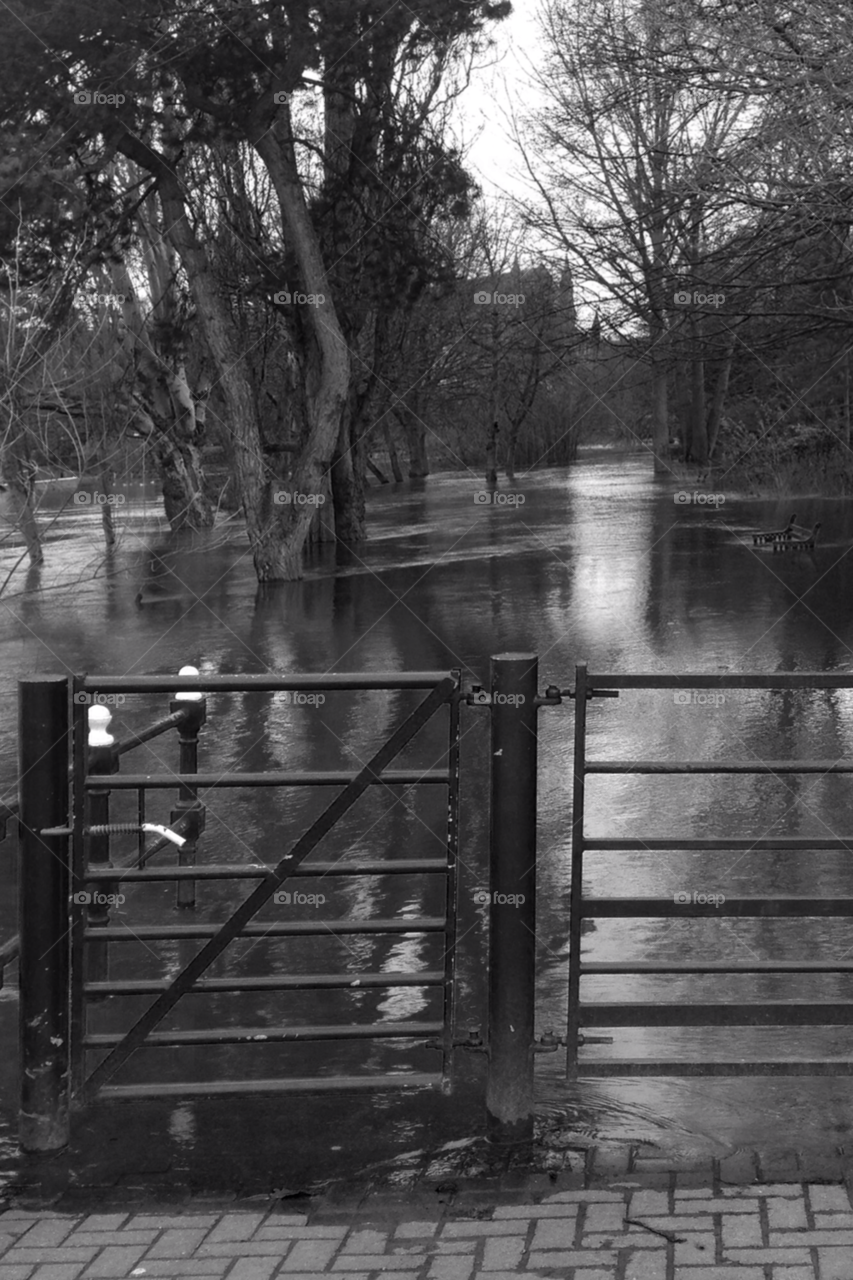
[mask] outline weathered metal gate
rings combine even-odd
[[[853,899],[836,897],[727,897],[724,903],[675,900],[680,896],[625,898],[584,896],[583,881],[586,855],[602,851],[652,851],[853,850],[853,835],[830,838],[786,837],[676,839],[588,837],[584,833],[586,779],[591,775],[784,774],[852,774],[853,760],[748,760],[692,761],[588,760],[587,755],[586,706],[593,697],[617,697],[620,690],[829,689],[853,689],[853,675],[810,672],[768,675],[661,675],[589,674],[585,663],[576,666],[574,697],[575,711],[571,894],[569,934],[569,1009],[566,1039],[568,1078],[626,1075],[683,1076],[853,1074],[853,1060],[710,1061],[634,1060],[579,1060],[579,1046],[600,1038],[583,1034],[586,1029],[662,1026],[770,1027],[853,1026],[853,1003],[830,1000],[790,1000],[755,1003],[671,1003],[583,1001],[581,987],[584,978],[591,975],[790,974],[837,974],[853,972],[853,960],[729,960],[670,962],[590,962],[582,959],[582,921],[590,919],[615,918],[768,917],[853,917]]]
[[[60,1146],[67,1121],[56,1101],[66,1094],[81,1104],[96,1098],[130,1098],[377,1088],[449,1088],[452,1059],[457,857],[460,672],[438,672],[272,676],[203,676],[186,667],[178,676],[52,679],[21,681],[21,804],[20,967],[23,1061],[40,1065],[22,1085],[22,1140],[31,1150]],[[265,692],[298,695],[320,690],[428,690],[427,695],[362,767],[354,772],[197,773],[197,735],[205,720],[204,692]],[[343,1076],[114,1084],[111,1079],[138,1048],[292,1041],[377,1039],[389,1037],[422,1042],[439,1056],[436,1071]],[[439,1019],[331,1026],[291,1025],[157,1031],[180,999],[197,993],[352,988],[433,987],[443,994]],[[270,974],[253,977],[204,977],[211,964],[235,939],[328,934],[440,934],[442,963],[429,969],[382,973]],[[205,823],[200,792],[222,787],[300,787],[335,787],[338,794],[274,866],[247,862],[224,865],[195,865],[195,842]],[[368,788],[437,785],[448,789],[444,857],[305,860]],[[444,914],[428,918],[301,920],[259,924],[252,919],[290,877],[384,876],[389,874],[443,876]],[[111,925],[108,906],[120,884],[175,881],[178,905],[194,905],[196,882],[253,880],[257,885],[223,924]],[[197,954],[174,978],[110,981],[107,960],[108,946],[130,941],[203,939]],[[117,743],[106,731],[111,714],[96,703],[116,694],[172,692],[169,716]],[[120,774],[119,757],[140,744],[176,728],[181,746],[179,772]],[[447,747],[440,753],[444,766],[391,769],[389,765],[443,706],[449,709]],[[147,994],[157,997],[126,1033],[92,1034],[87,1027],[87,1011],[92,1001]],[[148,792],[178,788],[169,829],[145,821]],[[110,823],[110,795],[122,791],[138,794],[138,822]],[[138,833],[138,857],[118,867],[110,862],[110,836]],[[178,864],[147,865],[156,853],[180,844]],[[145,846],[144,831],[162,835],[153,845]],[[101,1060],[89,1071],[87,1059],[100,1052]],[[69,778],[68,746],[74,756]]]

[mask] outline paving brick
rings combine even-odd
[[[69,1264],[78,1263],[81,1267],[92,1260],[99,1250],[97,1246],[73,1248],[68,1247],[25,1249],[18,1243],[14,1248],[8,1251],[2,1259],[5,1264],[11,1263],[37,1265],[44,1264],[65,1263]]]
[[[720,1198],[680,1200],[676,1197],[675,1208],[675,1214],[680,1216],[701,1213],[756,1213],[756,1199],[748,1199],[740,1201]]]
[[[287,1240],[255,1240],[242,1242],[223,1241],[211,1244],[203,1243],[195,1252],[195,1256],[200,1259],[215,1258],[253,1257],[276,1257],[283,1259],[291,1247],[291,1242]],[[337,1247],[337,1241],[301,1241],[292,1247],[296,1248],[300,1246],[326,1245],[332,1253]],[[148,1259],[144,1259],[147,1266]]]
[[[143,1276],[148,1280],[152,1277],[164,1277],[171,1280],[175,1277],[182,1276],[206,1277],[223,1275],[231,1263],[231,1258],[209,1259],[146,1260],[130,1272],[130,1277]],[[274,1264],[279,1266],[279,1260],[275,1259]]]
[[[209,1234],[207,1238],[208,1243],[220,1241],[243,1241],[251,1239],[266,1217],[265,1213],[241,1212],[225,1214]]]
[[[583,1189],[581,1190],[569,1190],[557,1193],[543,1198],[542,1204],[561,1203],[588,1203],[612,1201],[625,1202],[626,1198],[625,1194],[615,1191],[600,1189]]]
[[[283,1225],[278,1225],[268,1220],[267,1224],[259,1228],[255,1234],[254,1239],[269,1241],[283,1241],[313,1239],[319,1239],[342,1240],[350,1229],[346,1226],[322,1225],[307,1227],[294,1227]],[[212,1238],[208,1237],[206,1243]]]
[[[20,1243],[30,1247],[53,1247],[61,1245],[77,1224],[77,1220],[67,1219],[56,1219],[34,1223],[25,1234],[20,1237]]]
[[[135,1266],[146,1250],[146,1245],[136,1246],[107,1246],[83,1273],[85,1277],[103,1277],[124,1276]]]
[[[625,1275],[627,1280],[663,1280],[666,1275],[666,1252],[662,1250],[657,1250],[653,1253],[634,1254],[626,1265]],[[576,1278],[580,1272],[576,1272]]]
[[[759,1246],[763,1244],[760,1220],[756,1211],[753,1215],[733,1214],[724,1214],[722,1220],[722,1236],[724,1248],[742,1246]]]
[[[627,1235],[616,1233],[597,1235],[584,1235],[582,1243],[582,1247],[589,1249],[604,1248],[623,1248],[630,1247],[634,1249],[659,1249],[664,1243],[662,1238],[649,1233],[631,1230]]]
[[[438,1226],[438,1221],[424,1221],[405,1222],[398,1225],[395,1232],[396,1237],[414,1239],[432,1237],[435,1233]]]
[[[820,1246],[824,1245],[847,1246],[849,1254],[850,1247],[853,1243],[853,1232],[842,1231],[810,1230],[795,1232],[782,1232],[776,1231],[770,1233],[770,1245],[774,1247],[782,1247],[792,1242],[806,1246]]]
[[[82,1268],[76,1264],[48,1264],[37,1267],[31,1280],[75,1280]]]
[[[170,1229],[213,1227],[219,1219],[217,1215],[208,1214],[204,1215],[192,1214],[183,1215],[167,1214],[161,1215],[149,1213],[142,1213],[134,1216],[127,1225],[130,1229],[145,1228],[154,1226],[161,1230]]]
[[[846,1188],[842,1185],[823,1186],[819,1185],[809,1185],[808,1191],[811,1207],[814,1213],[833,1212],[851,1212],[850,1200]]]
[[[393,1255],[352,1255],[348,1257],[338,1257],[333,1264],[333,1270],[338,1271],[355,1271],[359,1266],[365,1271],[383,1271],[394,1270],[406,1273],[408,1278],[410,1272],[418,1270],[428,1261],[424,1254],[415,1256]],[[285,1269],[290,1272],[289,1260]],[[318,1266],[317,1270],[323,1269]]]
[[[433,1253],[438,1254],[447,1254],[474,1253],[477,1246],[477,1242],[473,1240],[461,1241],[463,1240],[452,1240],[450,1241],[441,1241],[435,1242],[428,1246]],[[503,1239],[507,1237],[500,1237],[497,1239]]]
[[[103,1214],[90,1214],[79,1224],[79,1230],[90,1232],[114,1232],[119,1230],[129,1216],[127,1212],[123,1213]]]
[[[195,1251],[208,1233],[208,1227],[185,1227],[167,1229],[159,1239],[151,1246],[148,1256],[152,1258],[180,1258],[187,1257]]]
[[[549,1249],[558,1248],[563,1249],[573,1247],[575,1242],[575,1220],[546,1220],[538,1221],[533,1238],[531,1249]]]
[[[768,1196],[798,1198],[803,1194],[801,1183],[759,1183],[749,1186],[730,1188],[722,1188],[721,1193],[722,1197],[747,1198],[760,1198]]]
[[[16,1237],[9,1233],[0,1233],[0,1255],[15,1244]]]
[[[787,1266],[786,1265],[773,1265],[771,1273],[774,1280],[815,1280],[815,1273],[813,1265],[803,1266]]]
[[[618,1231],[623,1228],[626,1212],[625,1204],[613,1203],[611,1204],[594,1204],[586,1207],[583,1222],[583,1230],[593,1232]]]
[[[853,1230],[853,1213],[816,1213],[814,1216],[814,1224],[816,1228],[829,1230],[834,1229],[839,1230],[844,1229],[849,1230]]]
[[[706,1186],[695,1188],[682,1188],[676,1187],[674,1195],[676,1203],[686,1200],[706,1200],[714,1198],[712,1189]]]
[[[715,1241],[713,1233],[692,1233],[689,1239],[675,1243],[674,1247],[675,1253],[674,1257],[676,1266],[705,1266],[714,1265],[715,1251]]]
[[[577,1268],[574,1274],[576,1280],[612,1280],[612,1272],[596,1268],[592,1269],[586,1268]]]
[[[0,1280],[27,1280],[32,1273],[33,1267],[26,1265],[11,1265],[7,1266],[0,1263]]]
[[[269,1280],[278,1266],[277,1260],[266,1258],[239,1259],[229,1274],[228,1280]]]
[[[474,1260],[472,1256],[459,1255],[434,1258],[428,1273],[429,1280],[468,1280],[474,1266]],[[491,1241],[487,1243],[505,1243],[505,1241]]]
[[[556,1203],[558,1204],[528,1205],[506,1205],[498,1206],[494,1211],[493,1217],[495,1221],[516,1218],[563,1218],[573,1216],[577,1213],[576,1205],[569,1203]]]
[[[630,1202],[630,1211],[628,1216],[633,1218],[642,1217],[647,1214],[654,1215],[663,1215],[669,1212],[669,1194],[663,1191],[641,1190],[632,1195]]]
[[[804,1201],[797,1199],[785,1199],[778,1197],[771,1197],[766,1201],[768,1216],[768,1223],[771,1230],[787,1229],[792,1230],[800,1230],[808,1228]]]
[[[709,1273],[708,1267],[686,1265],[681,1267],[677,1265],[674,1272],[674,1280],[709,1280],[709,1275],[714,1280],[764,1280],[764,1268],[760,1266],[754,1267],[744,1267],[719,1265],[715,1266],[713,1273]]]
[[[525,1244],[525,1236],[516,1236],[491,1239],[486,1240],[481,1270],[487,1271],[514,1270],[519,1267]],[[554,1224],[545,1222],[539,1226],[550,1226]]]
[[[283,1270],[311,1272],[324,1270],[338,1247],[338,1242],[333,1240],[300,1240],[294,1244],[284,1263]],[[367,1260],[369,1255],[364,1255],[355,1261],[354,1269],[371,1270]]]
[[[379,1254],[385,1250],[388,1238],[388,1233],[374,1230],[358,1230],[350,1233],[343,1246],[342,1252],[348,1254]]]
[[[714,1226],[713,1221],[708,1215],[691,1217],[683,1216],[676,1217],[668,1216],[655,1216],[645,1215],[641,1220],[647,1227],[670,1232],[678,1234],[685,1231],[712,1231]],[[633,1233],[642,1229],[630,1224],[629,1228]]]
[[[594,1251],[583,1249],[557,1252],[544,1252],[531,1253],[528,1260],[528,1271],[540,1268],[556,1268],[587,1265],[592,1266],[615,1266],[617,1256],[615,1252],[606,1250]]]
[[[519,1228],[518,1220],[494,1221],[490,1222],[477,1220],[460,1220],[446,1223],[442,1230],[442,1238],[453,1238],[471,1236],[490,1236],[518,1234]]]
[[[151,1244],[160,1233],[154,1227],[147,1230],[129,1231],[106,1231],[102,1232],[74,1231],[65,1242],[65,1247],[90,1246]]]
[[[850,1280],[851,1270],[851,1253],[849,1248],[825,1247],[818,1247],[818,1254],[821,1280]]]
[[[758,1249],[726,1248],[725,1255],[727,1261],[746,1263],[786,1263],[790,1265],[804,1265],[810,1263],[811,1257],[809,1249],[803,1246],[800,1235],[795,1235],[792,1239],[792,1247],[788,1248],[772,1247],[765,1247]]]

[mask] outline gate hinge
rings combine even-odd
[[[586,700],[590,700],[597,697],[603,697],[618,698],[620,695],[618,690],[588,688],[586,691]],[[576,696],[576,691],[571,689],[557,691],[560,699],[566,697],[573,700]],[[551,687],[546,691],[546,695],[551,693]]]
[[[555,1032],[548,1030],[540,1037],[534,1040],[533,1047],[533,1052],[555,1052],[559,1046],[567,1047],[567,1039],[561,1036],[557,1036]],[[587,1036],[580,1033],[576,1039],[579,1046],[592,1043],[613,1044],[613,1037],[603,1036]]]
[[[488,1046],[484,1041],[479,1027],[471,1027],[466,1039],[451,1040],[451,1048],[461,1048],[488,1054],[489,1050]],[[436,1049],[444,1049],[444,1043],[441,1039],[436,1038],[426,1041],[426,1047]]]

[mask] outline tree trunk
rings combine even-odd
[[[395,483],[402,483],[403,477],[396,448],[390,426],[386,418],[383,429],[384,436],[390,464]]]
[[[184,440],[178,442],[170,436],[160,433],[155,440],[155,449],[161,474],[165,513],[172,530],[188,529],[201,530],[212,528],[215,517],[214,511],[203,487],[200,451],[193,442]]]
[[[407,408],[397,411],[397,415],[405,434],[409,456],[408,479],[414,479],[424,478],[430,474],[426,438],[426,429],[423,423],[417,415]]]
[[[707,424],[708,454],[709,459],[713,457],[716,447],[733,359],[734,338],[730,337],[717,377],[714,394]]]
[[[114,518],[114,503],[104,502],[101,507],[102,526],[106,548],[109,552],[114,549],[116,544],[116,536]],[[102,465],[99,475],[99,482],[102,494],[106,497],[114,495],[115,471],[110,465]]]
[[[706,425],[704,374],[704,362],[698,354],[699,346],[695,345],[691,363],[691,395],[690,408],[691,430],[690,453],[692,461],[700,465],[705,465],[708,460],[708,441]],[[701,325],[697,317],[693,322],[693,330],[694,344],[701,342]]]
[[[485,477],[487,485],[497,485],[497,439],[499,431],[498,421],[494,421],[490,429],[486,450]]]
[[[668,398],[668,370],[666,364],[659,360],[653,365],[652,380],[652,420],[654,463],[654,473],[671,475],[669,463]]]
[[[14,515],[14,519],[24,539],[31,566],[41,566],[44,562],[41,534],[34,510],[33,499],[34,492],[33,479],[33,467],[23,452],[24,446],[23,438],[9,444],[3,452],[3,473],[8,485],[10,505]]]

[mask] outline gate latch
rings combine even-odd
[[[489,1050],[488,1046],[483,1039],[479,1027],[469,1027],[467,1039],[453,1039],[450,1045],[454,1048],[460,1048],[488,1054]],[[426,1041],[426,1047],[434,1049],[444,1049],[444,1043],[441,1039],[436,1038]]]
[[[561,1046],[567,1047],[568,1043],[565,1037],[557,1036],[554,1031],[548,1029],[539,1039],[535,1039],[533,1045],[533,1051],[537,1053],[554,1052]],[[603,1036],[587,1036],[580,1033],[576,1039],[579,1046],[587,1044],[613,1044],[613,1037]]]

